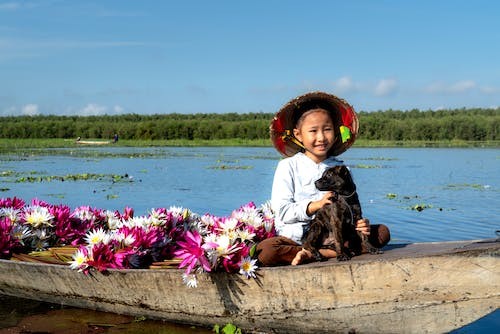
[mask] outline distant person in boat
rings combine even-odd
[[[322,192],[316,189],[314,182],[321,177],[323,172],[330,167],[344,164],[337,157],[354,143],[358,130],[358,121],[353,108],[345,101],[327,93],[313,92],[298,97],[289,102],[277,113],[271,124],[271,138],[276,149],[287,158],[280,161],[276,169],[272,188],[271,205],[275,215],[275,225],[278,236],[264,240],[257,245],[256,253],[262,266],[295,265],[315,261],[312,253],[302,247],[301,240],[316,212],[327,203],[331,203],[332,192]],[[367,235],[373,247],[382,248],[390,241],[390,232],[386,225],[372,225],[366,217],[355,222],[357,230]],[[325,259],[337,257],[336,251],[330,249],[321,249],[320,253]]]
[[[119,136],[118,138],[118,134],[115,133],[113,138],[113,142],[115,143],[118,142]]]

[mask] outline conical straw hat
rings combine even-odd
[[[294,136],[293,131],[297,122],[302,114],[309,110],[319,108],[324,109],[330,112],[335,128],[335,142],[329,152],[329,156],[338,156],[347,150],[354,142],[358,133],[359,125],[357,117],[353,107],[344,100],[330,94],[322,92],[310,92],[295,98],[283,106],[275,116],[271,122],[270,129],[270,136],[274,146],[282,155],[289,157],[304,149],[302,145]]]

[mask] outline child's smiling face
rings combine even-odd
[[[328,153],[334,142],[335,136],[334,125],[330,115],[325,109],[315,109],[306,112],[298,121],[294,130],[294,135],[304,146],[306,155],[314,161],[318,163],[324,160],[328,157]]]

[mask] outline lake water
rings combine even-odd
[[[54,204],[64,203],[73,208],[82,205],[121,211],[127,206],[134,207],[136,215],[146,214],[151,208],[182,206],[200,214],[209,213],[224,216],[240,206],[252,201],[259,205],[269,200],[274,170],[280,157],[272,148],[121,148],[108,147],[104,148],[81,148],[47,151],[21,156],[0,156],[0,197],[16,196],[28,201],[35,197]],[[392,231],[393,241],[430,241],[487,238],[494,236],[494,231],[500,229],[500,149],[403,149],[352,148],[340,157],[351,167],[365,215],[375,223],[386,223]],[[102,180],[68,181],[14,182],[24,176],[48,177],[83,174],[85,173],[103,174]],[[114,182],[110,174],[126,177]]]
[[[166,148],[78,147],[79,148],[35,151],[29,154],[9,155],[0,156],[0,197],[19,197],[27,201],[35,197],[54,204],[63,203],[73,208],[82,205],[121,211],[127,206],[134,208],[136,216],[145,214],[152,208],[182,206],[200,214],[208,213],[225,216],[238,207],[251,201],[259,205],[269,200],[274,170],[280,157],[273,148],[236,148],[230,147]],[[358,190],[364,213],[373,223],[384,223],[390,227],[393,243],[448,240],[494,238],[496,230],[500,230],[500,149],[388,148],[353,148],[339,157],[351,168]],[[54,176],[80,175],[86,173],[102,174],[99,180],[61,181]],[[27,176],[41,177],[41,182],[15,182]],[[495,321],[498,326],[500,317],[497,310]]]

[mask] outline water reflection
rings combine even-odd
[[[85,310],[7,296],[0,294],[0,334],[27,333],[79,334],[84,333],[128,333],[147,334],[151,333],[168,334],[204,334],[213,333],[210,329],[170,323],[162,321],[156,321],[127,316],[89,310]]]

